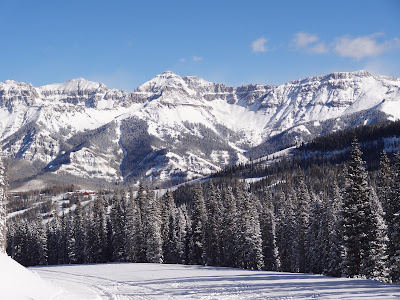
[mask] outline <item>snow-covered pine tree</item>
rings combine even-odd
[[[161,226],[161,230],[163,243],[163,247],[164,263],[181,263],[181,255],[182,245],[179,244],[178,235],[179,226],[178,225],[178,212],[171,192],[167,190],[167,192],[162,198],[163,203],[161,217],[162,221]]]
[[[205,242],[203,250],[203,261],[205,265],[218,266],[221,264],[221,216],[222,218],[221,209],[221,196],[216,188],[212,182],[207,184],[208,197],[206,199],[207,221],[205,225],[204,232],[205,236],[204,241]]]
[[[124,205],[121,198],[119,193],[116,191],[112,199],[110,217],[111,224],[112,230],[112,238],[113,252],[112,256],[114,261],[121,262],[125,260],[125,218]]]
[[[31,251],[36,254],[35,261],[35,265],[47,265],[48,261],[48,255],[47,250],[48,252],[47,243],[47,237],[45,225],[43,224],[43,220],[40,214],[39,214],[36,219],[34,223],[32,224],[31,233],[32,243],[34,246],[35,251]]]
[[[76,205],[75,210],[73,216],[73,238],[74,242],[73,247],[73,259],[71,262],[75,263],[80,264],[84,263],[85,259],[85,226],[82,205],[79,196],[76,200]]]
[[[278,211],[277,220],[277,243],[279,256],[280,266],[280,271],[289,272],[294,272],[296,259],[294,254],[295,252],[294,250],[296,246],[295,223],[294,217],[293,198],[294,192],[289,185],[285,191],[281,194],[279,202],[280,202],[280,207]]]
[[[6,224],[7,214],[6,208],[7,198],[7,188],[8,184],[2,158],[1,143],[0,146],[0,252],[6,252],[6,246],[7,234],[6,232],[7,228]]]
[[[239,242],[238,247],[238,259],[239,267],[247,269],[262,269],[264,266],[263,262],[262,245],[261,232],[259,218],[259,214],[257,209],[259,206],[259,200],[253,195],[248,193],[245,185],[242,181],[237,183],[236,190],[237,201],[239,210],[238,211],[239,234],[238,239]]]
[[[333,183],[333,196],[332,200],[327,203],[328,233],[329,231],[328,239],[328,243],[327,264],[324,273],[329,276],[340,277],[342,272],[341,270],[342,260],[342,246],[341,227],[342,221],[341,216],[342,202],[342,198],[339,187],[336,180]]]
[[[138,218],[138,212],[136,200],[132,187],[131,189],[130,187],[128,201],[126,207],[126,211],[125,234],[125,246],[126,260],[130,262],[136,262],[135,248],[135,244],[136,236],[135,237],[136,229],[135,231],[136,218]]]
[[[356,138],[352,144],[351,158],[347,168],[345,194],[343,198],[343,243],[345,250],[343,273],[349,277],[360,275],[372,278],[375,271],[376,260],[385,257],[381,250],[382,248],[381,243],[386,241],[378,241],[377,239],[382,237],[382,227],[378,220],[377,213],[374,211],[373,206],[377,207],[371,189],[367,181],[367,172],[364,167],[364,162],[362,159],[362,153],[357,142]]]
[[[170,217],[172,213],[171,211],[172,207],[173,197],[171,192],[167,191],[161,198],[160,205],[161,228],[161,235],[163,243],[163,246],[164,262],[168,263],[172,263],[170,261],[170,252],[171,252],[169,236],[170,227],[169,223],[170,221]]]
[[[60,240],[61,242],[61,221],[57,210],[52,221],[48,223],[47,232],[48,255],[48,262],[50,265],[54,265],[59,263],[59,259],[61,247]]]
[[[366,257],[363,262],[362,270],[362,274],[368,278],[385,282],[390,281],[390,278],[388,266],[387,243],[388,243],[387,228],[383,216],[383,210],[380,202],[374,190],[371,187],[370,192],[371,213],[370,220],[370,230],[366,233],[368,237],[369,245]]]
[[[278,271],[279,267],[278,251],[276,241],[276,223],[273,204],[271,195],[269,191],[265,190],[263,192],[262,205],[262,209],[260,215],[260,224],[262,239],[262,243],[264,262],[264,269],[271,271]]]
[[[146,261],[152,263],[162,263],[163,261],[162,247],[161,228],[161,220],[159,206],[157,200],[153,192],[147,189],[146,192],[147,201],[146,202],[147,204],[144,208],[145,213],[143,215],[143,230],[144,238],[146,245]]]
[[[300,171],[298,187],[296,201],[297,199],[296,216],[295,220],[296,224],[295,227],[297,236],[296,241],[297,241],[296,254],[296,266],[295,268],[296,272],[300,272],[304,273],[308,265],[306,253],[306,232],[308,228],[310,204],[310,198],[308,190],[305,183],[304,174],[302,171]]]
[[[135,199],[134,210],[135,208],[134,215],[134,221],[133,225],[134,229],[134,256],[136,262],[146,262],[146,242],[144,239],[144,234],[143,230],[144,224],[145,207],[147,206],[147,197],[145,189],[142,183],[139,183],[139,188]]]
[[[100,193],[94,201],[93,210],[93,233],[94,237],[92,248],[92,257],[94,262],[102,263],[107,261],[106,255],[107,249],[107,239],[106,216],[106,201],[104,193]]]
[[[237,266],[238,244],[238,224],[237,220],[238,216],[236,202],[236,200],[233,194],[231,187],[227,187],[227,188],[223,190],[224,207],[225,207],[223,215],[223,223],[222,225],[223,229],[221,235],[222,235],[223,259],[223,266],[232,267]]]
[[[185,203],[177,208],[177,249],[178,257],[179,261],[176,263],[181,263],[188,264],[189,260],[190,233],[191,224],[187,209]]]
[[[377,194],[382,205],[383,209],[385,213],[385,217],[386,221],[390,221],[393,216],[392,206],[393,202],[392,198],[394,197],[393,190],[394,178],[394,174],[392,168],[391,168],[389,159],[387,155],[386,151],[383,150],[381,155],[379,171],[377,181]]]
[[[400,149],[394,156],[394,165],[393,167],[394,175],[392,191],[392,196],[388,198],[389,202],[385,205],[386,207],[386,219],[388,228],[389,236],[389,251],[388,251],[390,262],[390,272],[393,282],[400,282]]]
[[[199,265],[203,264],[203,257],[205,233],[205,225],[207,221],[207,215],[205,203],[202,190],[200,183],[196,183],[194,189],[193,200],[192,219],[192,223],[190,249],[190,263]]]
[[[306,270],[307,272],[311,272],[317,274],[321,274],[325,268],[327,252],[328,228],[328,224],[326,212],[326,204],[322,201],[321,196],[314,193],[312,194],[311,212],[309,218],[309,227],[307,231],[307,256],[309,263]]]

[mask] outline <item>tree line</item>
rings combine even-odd
[[[79,198],[68,214],[57,215],[45,225],[40,217],[32,221],[18,220],[8,223],[7,252],[23,265],[85,263],[99,263],[112,261],[192,264],[290,272],[308,272],[333,276],[360,277],[389,282],[400,282],[400,156],[397,152],[391,162],[384,151],[381,156],[379,174],[375,182],[366,169],[357,140],[352,143],[350,159],[343,172],[332,172],[328,167],[321,167],[326,177],[324,181],[301,170],[288,169],[273,181],[267,180],[251,185],[242,180],[228,179],[216,179],[184,186],[159,196],[141,184],[135,193],[132,189],[119,191],[110,196],[100,193],[95,200],[84,206]]]

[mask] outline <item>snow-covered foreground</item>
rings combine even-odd
[[[210,267],[175,265],[120,263],[110,264],[54,266],[29,268],[43,278],[69,292],[54,297],[53,299],[209,299],[306,299],[312,298],[327,299],[400,299],[400,285],[379,283],[374,281],[357,279],[331,278],[317,275],[282,273]]]

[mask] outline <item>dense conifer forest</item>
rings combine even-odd
[[[85,201],[80,197],[76,197],[69,213],[57,214],[44,222],[40,214],[35,218],[18,215],[7,222],[7,252],[16,260],[26,266],[52,264],[73,264],[112,262],[142,262],[207,265],[290,272],[308,272],[333,276],[360,277],[389,282],[399,282],[400,263],[400,156],[398,152],[390,157],[383,150],[377,159],[379,163],[378,168],[368,169],[357,139],[352,139],[347,159],[333,164],[326,160],[285,159],[273,164],[254,164],[233,167],[205,180],[180,186],[174,190],[152,191],[141,183],[135,191],[131,188],[99,192],[93,201]],[[245,180],[246,175],[260,176],[259,180]],[[311,148],[324,141],[317,140]]]

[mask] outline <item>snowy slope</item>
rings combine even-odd
[[[39,274],[43,278],[79,295],[79,290],[83,288],[92,290],[102,299],[242,299],[372,299],[398,299],[400,295],[400,285],[386,284],[370,280],[339,278],[332,278],[319,275],[283,273],[211,267],[178,265],[126,263],[114,263],[112,264],[78,265],[39,267],[29,268]],[[76,299],[92,299],[93,295],[83,295]]]
[[[18,171],[11,174],[12,182],[24,183],[28,180],[61,181],[84,178],[88,181],[113,183],[137,177],[145,177],[154,183],[189,180],[203,176],[232,163],[245,162],[249,156],[255,158],[274,152],[284,146],[305,141],[317,135],[360,124],[367,124],[388,119],[393,120],[400,118],[400,79],[372,75],[365,71],[336,73],[293,81],[280,86],[250,85],[234,88],[191,76],[182,77],[167,71],[138,87],[131,93],[108,88],[104,84],[93,82],[80,78],[57,84],[52,84],[36,88],[30,84],[8,81],[0,84],[0,137],[6,155]]]
[[[80,295],[68,292],[40,278],[40,276],[20,265],[5,254],[0,252],[0,299],[24,300],[28,299],[41,300],[51,300],[55,299],[64,300],[68,300],[79,299]],[[87,297],[86,299],[99,299],[96,294],[92,293],[95,297],[91,298]],[[87,289],[83,287],[82,291]]]

